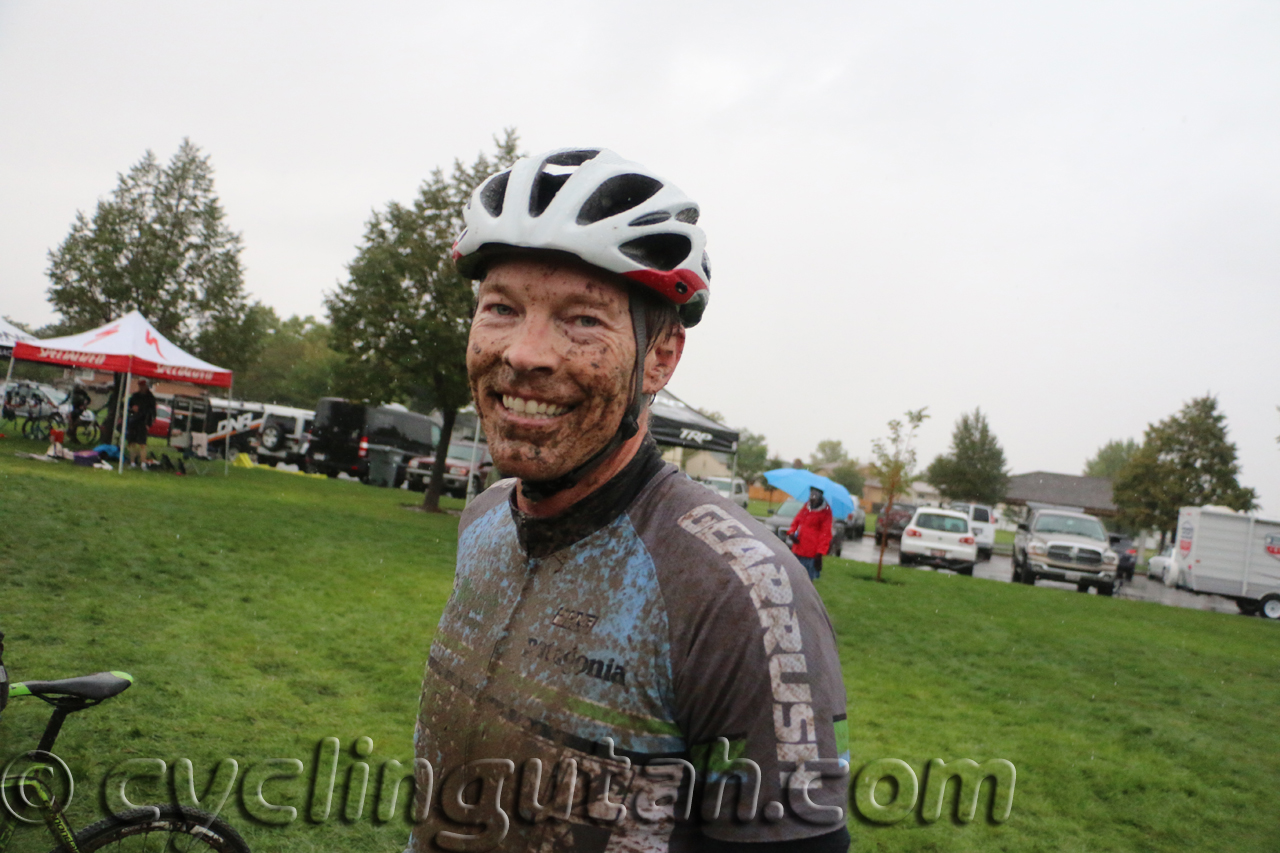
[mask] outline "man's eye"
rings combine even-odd
[[[508,305],[500,303],[493,304],[490,310],[501,316],[509,316],[515,313],[514,309]]]
[[[574,319],[579,327],[595,327],[600,325],[599,319],[595,317],[587,315],[582,315]]]

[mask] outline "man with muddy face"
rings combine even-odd
[[[460,523],[455,585],[429,652],[415,736],[419,821],[409,843],[414,850],[607,851],[845,851],[848,754],[845,702],[833,631],[811,582],[790,552],[751,516],[663,462],[649,431],[648,404],[680,364],[687,328],[697,323],[706,305],[710,272],[695,202],[641,166],[599,149],[567,149],[525,159],[484,183],[470,200],[454,255],[459,271],[479,282],[466,360],[471,387],[496,467],[507,477],[470,503]]]
[[[606,446],[617,433],[633,393],[637,342],[633,331],[627,282],[605,271],[552,258],[527,256],[494,262],[480,284],[467,355],[468,375],[496,467],[503,473],[532,483],[553,481],[585,463]],[[566,506],[607,480],[634,457],[646,431],[644,423],[638,433],[616,448],[591,474],[562,494],[549,497],[551,506],[537,506],[521,492],[516,496],[522,510],[543,516]],[[674,321],[647,341],[643,367],[643,394],[653,395],[664,386],[678,363],[684,345],[684,328]]]

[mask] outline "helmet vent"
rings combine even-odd
[[[495,218],[501,216],[503,210],[505,195],[510,176],[510,169],[494,177],[485,185],[480,194],[482,204],[491,216]]]
[[[578,150],[560,152],[552,155],[546,159],[545,164],[576,167],[593,158],[599,154],[599,149],[582,149]]]
[[[534,179],[530,200],[530,216],[537,217],[543,214],[566,181],[572,176],[579,166],[598,155],[599,149],[581,149],[555,153],[546,158]]]
[[[644,266],[665,271],[671,271],[686,259],[692,247],[691,239],[681,234],[664,233],[646,235],[621,244],[618,249],[629,258]]]
[[[710,283],[711,275],[709,256],[705,250],[702,255],[701,265],[706,277],[706,281]]]
[[[696,224],[699,218],[699,210],[695,207],[688,207],[676,213],[675,217],[677,221],[683,222],[689,224]]]
[[[535,178],[530,200],[530,215],[534,217],[540,216],[547,208],[563,185],[569,178],[572,173],[553,174],[545,170],[540,172]]]
[[[614,176],[604,181],[584,203],[577,216],[577,224],[582,225],[591,224],[632,209],[656,194],[664,186],[661,182],[649,176],[634,173]]]
[[[628,223],[630,227],[637,227],[658,224],[671,218],[671,214],[665,211],[656,211],[640,216]]]

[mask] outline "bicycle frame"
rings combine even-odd
[[[0,813],[0,853],[6,851],[19,823],[35,822],[22,820],[15,813],[19,808],[18,803],[35,808],[40,812],[50,834],[58,843],[60,848],[71,853],[80,853],[75,841],[75,833],[66,818],[63,808],[46,784],[34,775],[46,771],[53,772],[55,768],[49,764],[35,763],[16,779],[6,779],[0,782],[0,790],[3,794],[5,807]],[[40,749],[26,754],[29,759],[38,762],[41,755],[52,755]]]

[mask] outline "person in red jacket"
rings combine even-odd
[[[799,561],[807,570],[812,581],[816,580],[820,574],[819,561],[829,548],[832,536],[833,513],[821,490],[812,486],[808,503],[799,510],[790,527],[788,536],[792,551]]]

